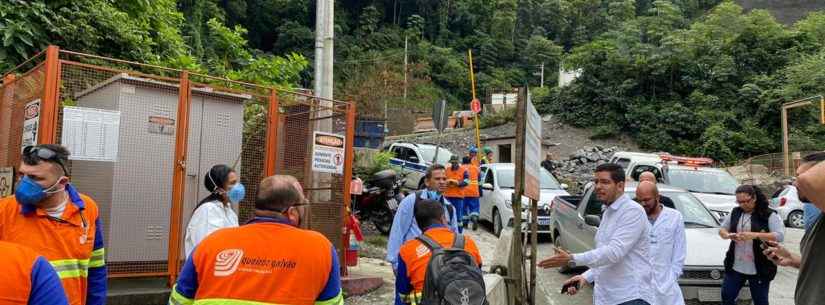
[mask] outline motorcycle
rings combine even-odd
[[[368,180],[364,181],[363,193],[354,196],[353,205],[353,212],[362,222],[367,221],[371,221],[382,235],[388,235],[390,231],[395,213],[404,195],[400,192],[402,187],[405,175],[398,176],[394,170],[388,169],[373,174]]]

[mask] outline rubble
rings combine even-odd
[[[585,184],[591,181],[594,177],[594,171],[597,166],[608,162],[612,157],[613,153],[622,150],[617,146],[607,147],[597,145],[592,147],[585,147],[577,150],[566,159],[553,161],[555,167],[554,174],[561,182],[569,185],[568,192],[575,193],[581,190]]]

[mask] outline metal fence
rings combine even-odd
[[[59,143],[69,148],[71,181],[80,191],[89,195],[98,202],[107,248],[107,261],[111,277],[168,276],[173,281],[184,262],[184,236],[188,222],[199,201],[210,193],[204,186],[205,175],[214,164],[226,164],[236,169],[247,189],[247,195],[237,208],[241,224],[251,218],[259,183],[263,177],[275,174],[292,174],[301,182],[310,204],[309,228],[321,232],[343,253],[343,221],[350,198],[347,194],[351,172],[355,111],[353,103],[318,98],[306,92],[294,92],[179,70],[67,51],[52,46],[4,76],[0,94],[0,167],[17,167],[22,147],[36,143]],[[345,136],[345,154],[340,159],[344,169],[339,173],[320,173],[312,169],[314,132],[324,132]]]

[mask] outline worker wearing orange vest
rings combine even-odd
[[[470,159],[472,164],[478,167],[482,164],[482,160],[478,157],[478,148],[474,146],[470,146],[468,154],[468,156]]]
[[[5,242],[0,242],[0,253],[4,254],[0,264],[0,304],[17,305],[67,305],[68,301],[60,280],[56,273],[47,260],[30,249],[16,244]]]
[[[105,255],[101,223],[97,205],[90,197],[78,193],[70,183],[65,166],[69,153],[63,146],[52,144],[35,145],[24,148],[19,171],[21,178],[14,195],[0,200],[0,240],[16,243],[28,247],[49,261],[59,275],[70,305],[105,305],[107,286],[107,273],[104,259]]]
[[[299,228],[307,216],[307,203],[300,185],[293,176],[271,176],[261,182],[255,204],[255,218],[243,226],[218,230],[210,235],[199,244],[187,260],[169,299],[169,304],[180,305],[196,304],[259,305],[271,304],[286,305],[342,305],[343,301],[340,279],[338,257],[329,240],[319,233]]]
[[[472,228],[474,231],[478,229],[479,215],[480,207],[479,198],[482,194],[480,182],[481,178],[480,168],[472,164],[469,157],[465,157],[462,161],[463,165],[467,170],[468,178],[468,184],[464,189],[464,211],[460,214],[464,216],[462,220],[464,229],[467,227],[468,223],[472,223]]]
[[[399,252],[398,267],[396,277],[396,305],[420,304],[424,287],[426,270],[432,254],[427,246],[417,239],[413,239],[404,243]],[[424,235],[445,248],[451,247],[457,233],[453,233],[446,224],[443,208],[437,201],[427,200],[420,200],[415,207],[415,215],[416,221],[424,230]],[[464,249],[473,257],[480,268],[482,263],[478,248],[473,240],[467,236],[464,236]]]
[[[455,207],[457,219],[461,220],[463,218],[464,206],[464,198],[465,188],[469,182],[469,177],[466,168],[460,164],[458,156],[454,155],[450,159],[450,164],[446,168],[445,173],[447,177],[447,187],[444,193],[444,195],[449,202]],[[461,232],[463,228],[459,225],[459,232]]]

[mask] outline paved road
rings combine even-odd
[[[572,274],[561,274],[556,269],[538,270],[537,299],[537,304],[544,305],[587,305],[592,304],[592,287],[587,287],[585,290],[574,296],[569,296],[560,294],[562,283],[567,279],[573,276]],[[780,267],[776,279],[772,282],[770,296],[770,303],[778,305],[788,305],[793,304],[793,296],[798,274],[796,269]],[[803,234],[803,230],[787,228],[786,232],[785,245],[791,250],[798,254],[799,252],[799,243]],[[539,244],[538,252],[539,259],[551,256],[553,252],[552,244],[548,241]]]

